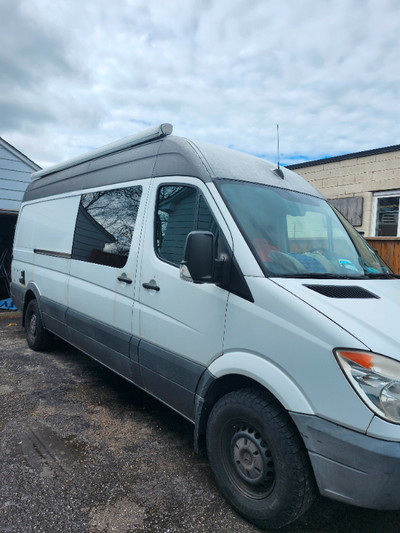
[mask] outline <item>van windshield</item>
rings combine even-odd
[[[219,187],[223,197],[265,274],[270,277],[360,278],[389,277],[393,276],[390,270],[346,219],[323,199],[294,191],[254,183],[225,180],[219,180]]]

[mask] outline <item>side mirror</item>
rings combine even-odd
[[[214,236],[211,232],[205,231],[193,231],[187,235],[184,252],[184,257],[181,266],[181,272],[188,270],[191,278],[195,283],[209,283],[213,282],[214,261]],[[189,278],[186,276],[181,276],[185,279]]]

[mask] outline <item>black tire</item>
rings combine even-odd
[[[312,504],[316,492],[314,479],[307,453],[295,426],[287,413],[276,400],[259,389],[242,389],[228,394],[220,399],[213,408],[208,421],[207,432],[207,449],[209,461],[219,488],[228,501],[243,517],[260,527],[277,529],[299,518]]]
[[[49,332],[44,328],[36,299],[32,299],[28,304],[25,314],[25,322],[26,338],[28,345],[32,350],[41,351],[49,347],[51,336]]]

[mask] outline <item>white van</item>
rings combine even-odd
[[[298,518],[310,505],[317,489],[324,495],[351,504],[378,509],[400,509],[400,348],[399,319],[400,283],[353,227],[296,173],[243,153],[171,135],[172,125],[165,124],[35,174],[25,194],[16,230],[12,270],[12,298],[22,313],[28,344],[33,350],[43,350],[54,333],[168,405],[194,423],[195,450],[206,449],[217,484],[231,505],[242,515],[260,527],[278,528]]]

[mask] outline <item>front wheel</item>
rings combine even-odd
[[[243,517],[260,527],[267,528],[280,528],[298,518],[310,507],[315,495],[314,479],[304,446],[290,417],[275,399],[256,389],[243,389],[227,394],[216,403],[210,415],[207,430],[207,452],[217,485],[228,501]]]
[[[49,332],[44,328],[40,314],[37,301],[33,298],[28,304],[25,315],[25,319],[26,339],[29,347],[33,350],[38,351],[45,350],[49,346],[51,337]]]

